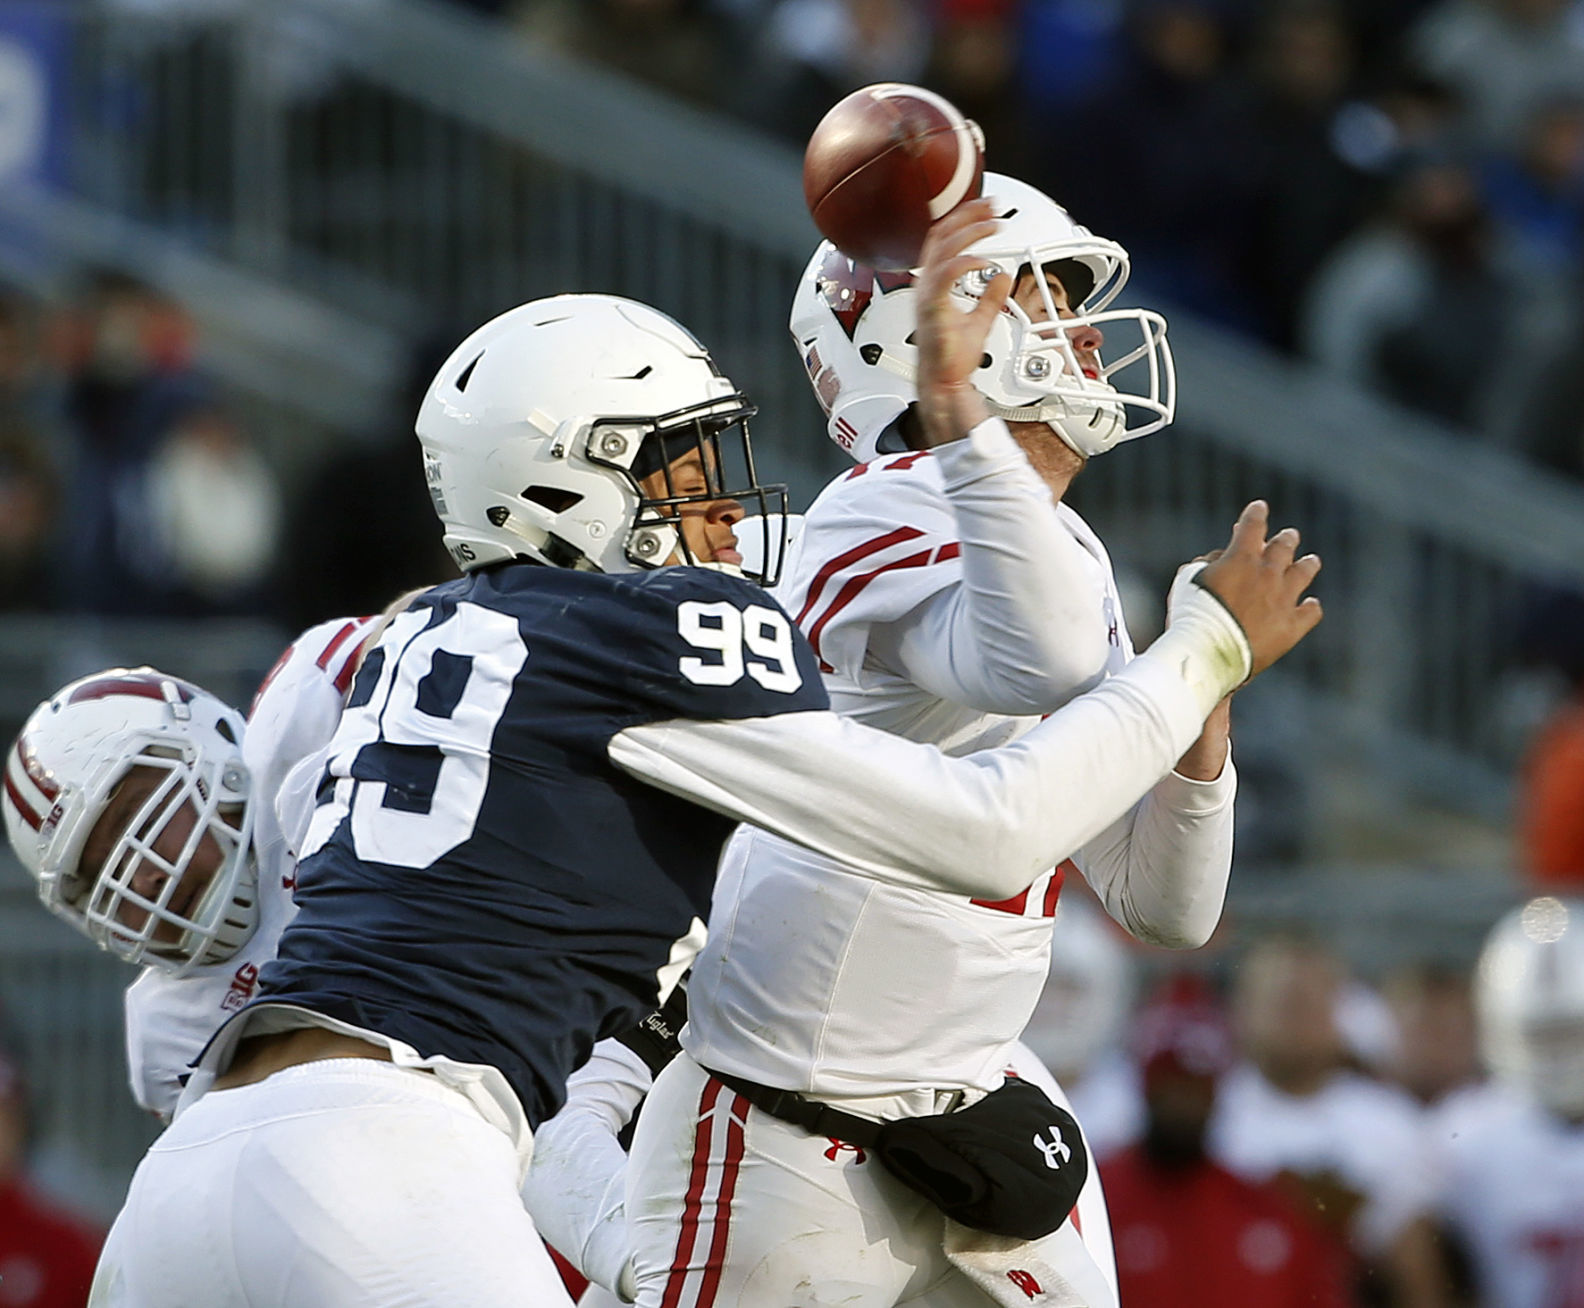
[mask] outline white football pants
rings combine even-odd
[[[943,1248],[944,1222],[939,1209],[894,1178],[874,1156],[850,1145],[805,1133],[753,1107],[682,1053],[658,1078],[641,1114],[629,1162],[627,1203],[640,1308],[892,1308],[984,1308],[991,1302],[1045,1301],[1010,1282],[994,1299],[949,1261]],[[1071,1221],[1029,1247],[1067,1279],[1090,1308],[1117,1308],[1115,1284]],[[1109,1234],[1097,1181],[1093,1187],[1108,1262]]]
[[[509,1136],[487,1122],[463,1095],[429,1073],[364,1058],[315,1061],[285,1069],[256,1084],[208,1093],[182,1112],[141,1162],[103,1251],[90,1302],[96,1308],[467,1308],[553,1308],[571,1303],[518,1194],[518,1160]]]

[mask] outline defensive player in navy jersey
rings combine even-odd
[[[774,533],[778,489],[757,484],[747,449],[748,406],[687,331],[649,308],[609,297],[567,296],[521,306],[470,335],[441,369],[418,416],[427,476],[451,551],[468,575],[417,598],[367,653],[336,735],[320,760],[319,802],[298,872],[298,911],[252,1003],[211,1041],[170,1128],[142,1163],[106,1249],[96,1302],[205,1305],[550,1304],[566,1302],[517,1194],[536,1125],[553,1112],[592,1044],[655,1005],[701,926],[721,845],[733,821],[747,820],[844,860],[861,875],[1003,899],[1113,820],[1173,765],[1225,693],[1289,649],[1319,618],[1317,603],[1300,599],[1316,570],[1278,536],[1267,543],[1262,505],[1247,510],[1224,557],[1177,597],[1170,631],[1132,665],[1010,746],[958,759],[829,714],[811,651],[772,599],[733,573],[743,499],[754,500]],[[949,479],[994,479],[1016,465],[963,430],[937,451]],[[1050,803],[1082,776],[1090,778],[1082,813]]]

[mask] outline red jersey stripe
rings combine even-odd
[[[366,635],[353,646],[333,679],[333,683],[338,693],[345,697],[359,667],[372,632],[371,627]]]
[[[1025,913],[1029,892],[1032,887],[1028,887],[1018,894],[1002,901],[990,901],[982,899],[974,899],[970,901],[973,905],[1021,916]]]

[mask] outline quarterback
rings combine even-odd
[[[1115,919],[1140,938],[1177,948],[1201,945],[1216,925],[1230,868],[1234,781],[1224,703],[1173,768],[1163,768],[1137,806],[1112,811],[1064,867],[1048,866],[1000,894],[975,894],[863,875],[838,858],[764,830],[742,829],[728,849],[711,912],[711,936],[695,968],[683,1058],[659,1078],[635,1142],[629,1206],[637,1238],[641,1303],[977,1304],[989,1259],[871,1160],[777,1114],[780,1091],[877,1121],[933,1115],[996,1090],[1047,975],[1053,917],[1064,875],[1077,866]],[[1133,655],[1104,546],[1060,497],[1085,459],[1164,426],[1174,413],[1173,365],[1159,314],[1113,306],[1129,271],[1124,251],[1078,226],[1050,198],[1010,177],[986,175],[987,201],[963,205],[933,227],[916,277],[873,273],[824,244],[815,253],[794,300],[791,328],[836,442],[861,461],[810,508],[778,594],[809,638],[837,714],[964,758],[1019,738],[1046,715],[1129,668]],[[1092,1171],[1073,1216],[1011,1270],[1030,1279],[989,1279],[1020,1302],[1116,1305],[1115,1277],[1098,1177]],[[930,433],[956,425],[1002,450],[1019,475],[964,484],[944,460]],[[1094,772],[1047,796],[1050,805],[1088,810],[1095,787],[1124,756],[1113,750]],[[736,1137],[717,1125],[724,1084],[745,1117]],[[1108,332],[1125,343],[1102,354]]]
[[[141,1165],[101,1263],[99,1303],[562,1303],[518,1194],[535,1127],[560,1106],[567,1077],[593,1046],[655,1005],[700,927],[721,846],[734,821],[753,821],[885,881],[1002,899],[1115,820],[1184,752],[1224,694],[1287,650],[1319,619],[1318,604],[1299,598],[1315,572],[1250,508],[1225,555],[1177,597],[1172,632],[1132,666],[1009,746],[962,759],[830,715],[812,650],[764,592],[733,575],[742,499],[774,500],[753,476],[745,424],[751,409],[690,335],[653,310],[606,296],[535,301],[491,322],[463,342],[430,386],[418,423],[431,492],[464,577],[414,599],[367,653],[322,764],[297,876],[297,909],[251,1003],[210,1042],[172,1125]],[[991,439],[960,429],[936,457],[964,484],[1019,478],[1024,467]],[[1048,800],[1103,773],[1092,803],[1080,811]],[[734,450],[745,478],[728,483]]]

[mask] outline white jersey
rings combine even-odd
[[[1441,1159],[1440,1209],[1469,1252],[1481,1291],[1480,1302],[1507,1308],[1584,1308],[1584,1124],[1569,1124],[1514,1090],[1493,1083],[1456,1093],[1430,1113],[1430,1135]]]
[[[892,455],[851,471],[828,487],[808,512],[778,596],[810,639],[838,714],[962,756],[1015,740],[1047,714],[1124,667],[1133,656],[1109,559],[1098,538],[1071,508],[1055,506],[1000,421],[932,454]],[[684,1045],[701,1065],[829,1098],[882,1096],[938,1088],[993,1089],[1047,977],[1052,923],[1064,869],[1049,871],[1013,896],[996,902],[854,874],[839,861],[756,829],[742,828],[727,848],[711,911],[710,942],[695,965]],[[1174,944],[1201,942],[1217,920],[1229,865],[1233,777],[1230,763],[1214,783],[1171,776],[1073,858],[1114,916],[1138,935]],[[1084,811],[1085,793],[1062,793],[1050,802]]]
[[[285,651],[255,697],[242,750],[251,775],[256,805],[254,842],[260,899],[258,928],[241,950],[226,961],[198,968],[180,979],[148,967],[126,992],[125,1005],[128,1069],[134,1097],[142,1107],[166,1117],[173,1112],[189,1066],[221,1023],[253,998],[262,966],[274,957],[281,933],[294,913],[295,854],[289,845],[275,800],[290,769],[323,747],[334,733],[361,648],[377,618],[338,619],[308,629]]]
[[[1410,1221],[1430,1214],[1435,1190],[1435,1162],[1419,1106],[1401,1090],[1352,1073],[1336,1073],[1312,1096],[1293,1096],[1274,1087],[1252,1065],[1243,1064],[1227,1074],[1220,1083],[1207,1138],[1209,1153],[1227,1168],[1248,1180],[1262,1183],[1283,1170],[1301,1174],[1330,1173],[1363,1199],[1350,1234],[1360,1254],[1379,1256]]]

